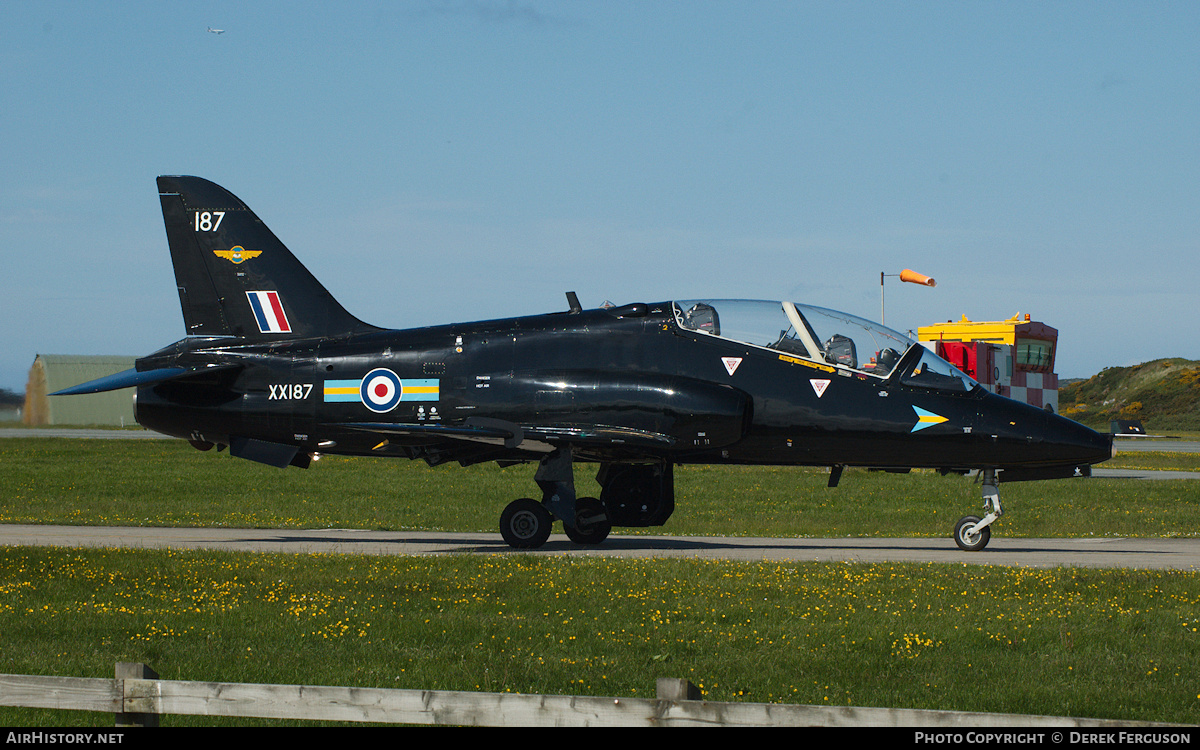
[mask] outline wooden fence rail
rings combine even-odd
[[[0,705],[114,713],[117,726],[156,725],[161,714],[431,725],[489,726],[719,726],[928,727],[974,729],[981,727],[1084,727],[1151,726],[1145,723],[1059,717],[922,710],[704,701],[688,680],[659,679],[655,699],[291,685],[227,683],[162,680],[145,664],[119,663],[116,679],[17,675],[0,675]]]

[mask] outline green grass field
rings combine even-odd
[[[145,661],[168,679],[316,684],[649,697],[657,677],[688,677],[713,700],[903,707],[1198,723],[1200,713],[1200,573],[1192,571],[1026,570],[968,565],[763,563],[505,555],[426,558],[7,548],[0,551],[0,672],[107,677],[116,661]],[[271,469],[169,441],[0,440],[0,522],[328,527],[494,531],[503,503],[532,491],[532,467],[429,467],[401,461],[326,458],[307,471]],[[955,519],[980,505],[979,488],[969,478],[848,471],[834,490],[819,470],[684,467],[677,471],[677,512],[662,532],[680,534],[946,536]],[[1192,536],[1200,526],[1200,481],[1138,482],[1092,479],[1004,485],[1007,514],[995,533],[1013,536]],[[18,725],[112,724],[107,715],[0,709],[0,724]],[[163,725],[214,724],[212,719],[167,717]],[[592,478],[581,468],[580,491]]]
[[[308,470],[272,468],[213,452],[198,452],[182,441],[31,439],[0,439],[0,522],[128,525],[402,529],[497,531],[499,513],[509,500],[536,493],[532,465],[499,468],[493,464],[430,468],[422,463],[391,459],[325,457]],[[959,517],[982,509],[981,490],[972,478],[917,471],[908,476],[848,469],[838,488],[827,488],[827,473],[820,469],[709,466],[676,468],[676,512],[665,527],[641,530],[621,529],[616,533],[809,537],[872,536],[948,536]],[[996,534],[1020,537],[1133,536],[1193,536],[1200,530],[1200,481],[1142,482],[1094,479],[1005,484],[1001,490],[1007,514],[993,527]],[[1106,465],[1198,469],[1194,454],[1124,454]],[[578,494],[595,494],[594,465],[577,466]]]

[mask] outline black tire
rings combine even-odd
[[[586,545],[596,545],[604,541],[610,533],[612,526],[608,519],[605,507],[597,498],[586,497],[576,499],[575,505],[576,513],[575,527],[564,525],[564,531],[571,540],[577,544]]]
[[[535,549],[540,547],[548,540],[553,524],[553,515],[540,503],[527,497],[513,501],[507,505],[500,517],[500,531],[505,542],[515,549]]]
[[[967,530],[981,520],[976,516],[965,516],[957,522],[954,532],[954,539],[958,547],[965,551],[979,551],[986,547],[990,539],[990,527],[986,527],[974,535],[967,534]]]

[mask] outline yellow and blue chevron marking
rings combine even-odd
[[[918,420],[910,432],[916,432],[948,421],[948,418],[920,408],[913,405],[913,408],[917,415]]]

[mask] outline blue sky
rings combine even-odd
[[[407,327],[563,310],[570,289],[587,305],[699,297],[786,298],[880,319],[879,275],[910,267],[938,279],[934,290],[888,279],[886,321],[900,330],[952,319],[994,320],[1025,312],[1061,331],[1057,372],[1068,378],[1169,355],[1200,359],[1200,2],[878,2],[433,0],[402,2],[13,2],[0,6],[0,294],[0,386],[21,390],[36,353],[145,354],[184,336],[154,181],[158,174],[194,174],[216,181],[243,199],[355,315],[378,326]]]

